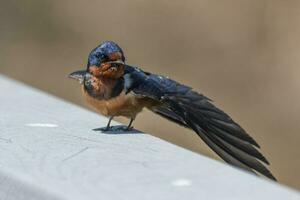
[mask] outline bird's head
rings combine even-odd
[[[115,43],[111,41],[105,41],[91,51],[88,58],[87,68],[87,72],[91,74],[96,77],[101,77],[106,78],[117,79],[121,77],[124,73],[125,63],[125,58],[122,49]]]

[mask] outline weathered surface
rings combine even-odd
[[[49,200],[55,199],[68,200],[125,199],[150,199],[171,199],[266,199],[300,199],[300,195],[296,192],[279,185],[232,168],[227,165],[221,163],[191,152],[146,134],[139,134],[135,132],[128,134],[117,133],[105,134],[91,129],[106,126],[107,119],[96,114],[41,92],[0,76],[1,103],[0,108],[1,113],[0,122],[0,200],[38,200],[42,199]]]

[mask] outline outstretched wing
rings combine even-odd
[[[271,179],[276,180],[269,170],[261,163],[269,164],[267,160],[258,150],[259,146],[254,139],[250,137],[247,133],[224,112],[213,105],[207,97],[194,91],[189,87],[176,82],[168,78],[161,76],[148,73],[134,67],[126,66],[126,74],[124,75],[125,83],[125,90],[128,92],[132,91],[134,94],[154,99],[160,103],[158,107],[151,108],[152,111],[178,124],[194,130],[207,145],[214,151],[225,161],[233,165],[255,173],[254,170],[262,174]]]

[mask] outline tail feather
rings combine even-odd
[[[175,98],[165,99],[167,103],[168,107],[162,106],[151,109],[156,113],[176,123],[194,130],[202,140],[226,162],[233,165],[244,169],[253,173],[258,172],[273,180],[277,180],[271,173],[260,161],[264,162],[266,164],[270,164],[267,160],[255,147],[259,148],[259,146],[255,140],[251,137],[237,124],[226,114],[212,105],[212,104],[205,99],[205,102],[201,101],[188,102],[186,97],[181,101],[180,95]],[[202,109],[206,106],[209,109]]]
[[[188,121],[188,124],[194,127],[196,127],[196,133],[201,137],[202,134],[206,135],[211,141],[224,151],[228,153],[229,155],[245,165],[257,171],[262,174],[263,174],[271,179],[276,180],[275,178],[265,166],[254,157],[227,142],[219,137],[208,129],[199,128],[201,127],[198,125],[202,123],[197,119],[198,118],[191,113],[193,112],[189,112],[185,114],[187,115],[186,116],[185,120]],[[225,162],[227,158],[228,160],[228,156],[227,155],[226,158],[224,157]]]
[[[210,120],[210,123],[219,128],[225,131],[227,131],[231,133],[233,135],[243,140],[247,141],[253,145],[259,148],[260,147],[258,143],[249,135],[238,125],[235,123],[229,123],[222,121],[214,119]]]
[[[234,157],[228,152],[219,146],[213,139],[208,136],[208,134],[204,134],[205,131],[200,128],[192,123],[189,122],[190,127],[194,130],[205,143],[217,154],[226,162],[234,166],[236,166],[246,170],[250,172],[255,173],[250,167],[245,164]]]
[[[220,129],[212,126],[213,127],[209,127],[212,131],[218,134],[217,136],[221,139],[242,150],[246,153],[253,156],[257,158],[266,164],[269,164],[268,160],[253,146],[248,142],[240,139],[231,135]]]
[[[127,92],[131,91],[138,97],[149,98],[157,102],[159,106],[149,108],[154,112],[178,124],[193,130],[201,137],[204,142],[224,160],[233,165],[247,170],[254,173],[257,172],[262,174],[271,179],[276,180],[263,163],[269,164],[267,160],[258,150],[259,146],[255,140],[242,128],[236,123],[225,113],[213,105],[210,99],[194,91],[190,88],[166,77],[144,72],[137,68],[126,66],[128,69],[124,76],[125,82],[125,88]]]

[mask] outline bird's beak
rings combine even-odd
[[[76,80],[79,81],[80,84],[82,84],[84,80],[85,75],[87,74],[86,70],[78,70],[80,71],[75,71],[71,73],[70,73],[68,77]]]

